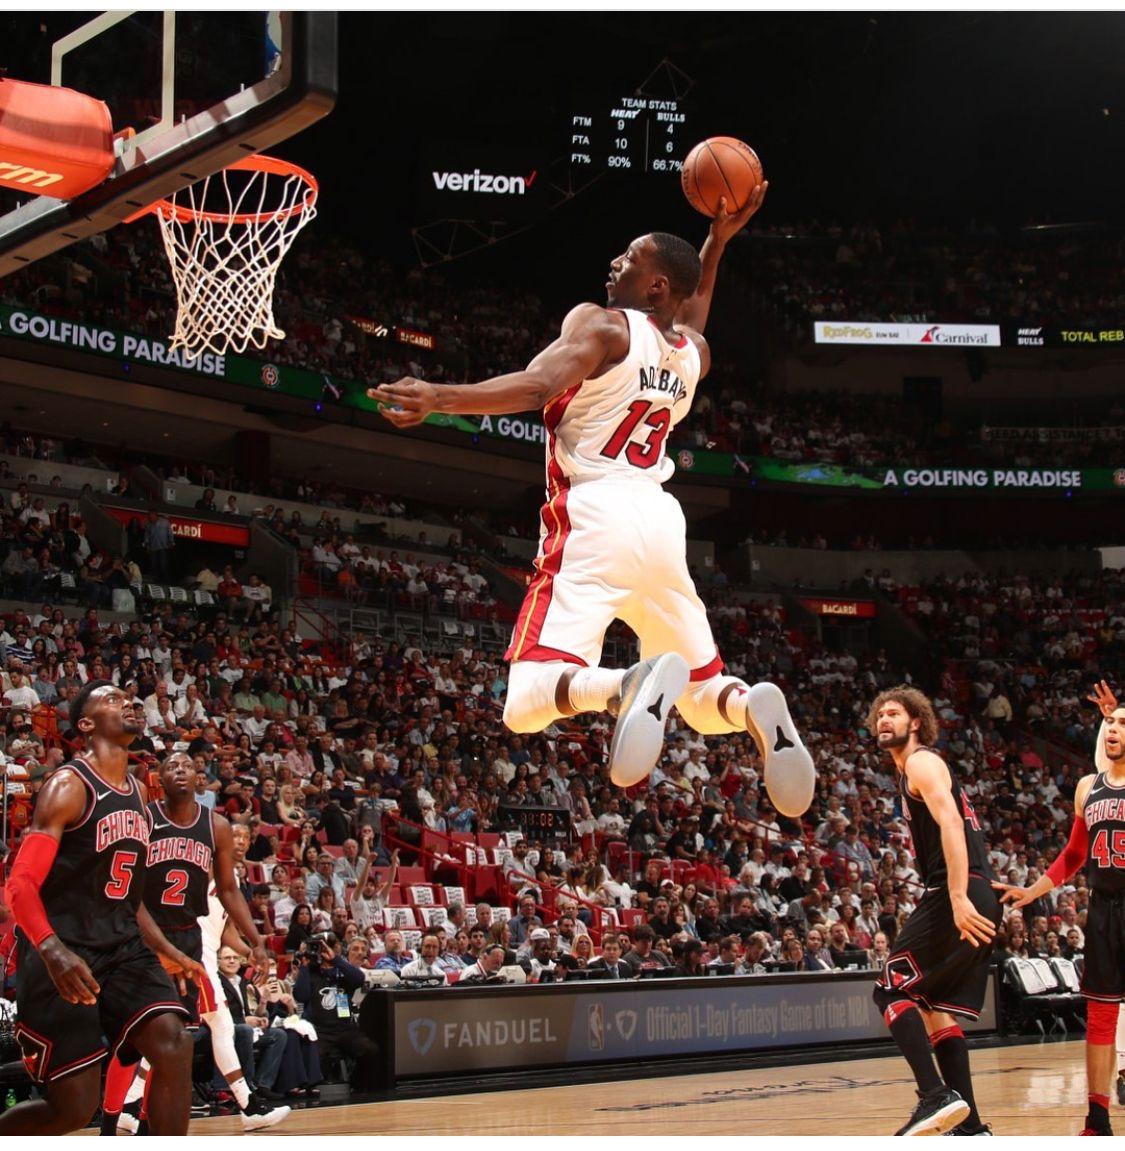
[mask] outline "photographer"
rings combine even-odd
[[[351,994],[364,985],[364,973],[338,955],[338,941],[332,933],[314,935],[308,941],[306,950],[296,955],[300,966],[293,990],[294,998],[304,1006],[304,1017],[316,1028],[320,1056],[323,1063],[332,1058],[347,1058],[357,1062],[376,1053],[377,1047],[372,1039],[359,1031],[351,1005]]]

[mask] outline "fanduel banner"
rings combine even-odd
[[[871,997],[873,972],[847,972],[829,976],[715,977],[708,979],[608,982],[573,990],[565,985],[474,989],[458,987],[434,992],[372,991],[391,998],[395,1078],[532,1067],[785,1048],[888,1039],[886,1026]],[[964,1024],[966,1030],[984,1031],[996,1029],[994,982],[990,986],[981,1020]]]
[[[1000,327],[996,325],[895,323],[854,321],[816,321],[814,325],[814,339],[817,344],[838,344],[864,346],[882,345],[904,347],[998,347],[1001,343]]]

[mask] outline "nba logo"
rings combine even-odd
[[[590,1051],[603,1051],[605,1044],[605,1029],[604,1006],[598,1002],[588,1006],[587,1021],[588,1047]]]

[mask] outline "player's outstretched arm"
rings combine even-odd
[[[525,370],[467,385],[434,384],[408,377],[395,383],[368,389],[367,395],[383,404],[382,415],[399,428],[419,425],[432,413],[471,415],[502,415],[542,409],[552,398],[619,361],[628,353],[629,328],[620,315],[593,304],[582,304],[571,310],[564,321],[559,337],[533,359]]]
[[[922,796],[931,814],[940,827],[942,846],[947,872],[947,886],[952,906],[954,921],[962,938],[975,947],[992,942],[996,928],[989,919],[977,911],[968,896],[968,854],[964,826],[964,817],[954,801],[949,771],[940,757],[926,750],[918,750],[906,763],[907,782]]]
[[[743,209],[735,214],[728,213],[726,198],[720,198],[719,212],[712,220],[707,238],[700,252],[701,268],[700,283],[694,295],[683,301],[675,319],[676,326],[690,328],[701,334],[705,329],[713,297],[719,263],[729,240],[744,228],[763,203],[769,185],[766,181],[756,187]]]
[[[217,897],[228,914],[233,925],[250,946],[253,963],[260,973],[269,974],[269,957],[238,884],[234,869],[233,839],[230,823],[221,815],[212,812],[214,849],[213,866]]]
[[[1000,901],[1015,908],[1021,908],[1046,894],[1059,884],[1064,882],[1088,861],[1088,832],[1083,812],[1085,801],[1096,778],[1096,774],[1089,774],[1079,781],[1075,795],[1075,816],[1069,841],[1063,851],[1036,883],[1029,887],[994,882],[993,887],[1003,893]]]
[[[60,771],[50,778],[40,792],[31,823],[9,877],[6,891],[16,923],[27,938],[37,949],[62,998],[72,1004],[95,1004],[100,987],[85,962],[61,942],[49,921],[41,897],[41,889],[54,862],[63,832],[81,819],[85,811],[88,793],[82,781],[72,771]]]

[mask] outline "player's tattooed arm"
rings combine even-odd
[[[756,188],[742,210],[736,213],[728,213],[726,197],[720,199],[719,211],[712,221],[707,238],[700,252],[701,268],[700,282],[695,294],[683,301],[675,320],[676,326],[690,329],[701,335],[706,327],[716,282],[718,266],[727,243],[742,229],[762,206],[769,184],[766,180]]]
[[[940,827],[942,848],[947,870],[947,886],[952,906],[954,921],[962,939],[976,947],[991,942],[995,934],[995,927],[992,921],[977,911],[968,896],[968,854],[964,826],[964,818],[953,797],[949,771],[940,757],[927,750],[918,750],[906,762],[906,773],[909,786],[923,798],[931,814]]]
[[[384,405],[380,413],[399,429],[419,425],[432,413],[471,415],[513,414],[545,408],[551,399],[586,379],[596,377],[626,357],[629,347],[629,325],[622,315],[593,304],[582,304],[571,310],[564,321],[559,337],[533,359],[525,370],[466,385],[435,384],[407,377],[395,383],[368,389],[367,395]]]
[[[81,820],[86,810],[88,791],[80,778],[70,771],[62,771],[49,778],[38,796],[31,824],[9,879],[8,894],[17,923],[30,940],[37,945],[40,957],[63,999],[72,1004],[94,1005],[100,987],[89,968],[79,956],[65,946],[51,928],[39,893],[53,863],[63,832]]]

